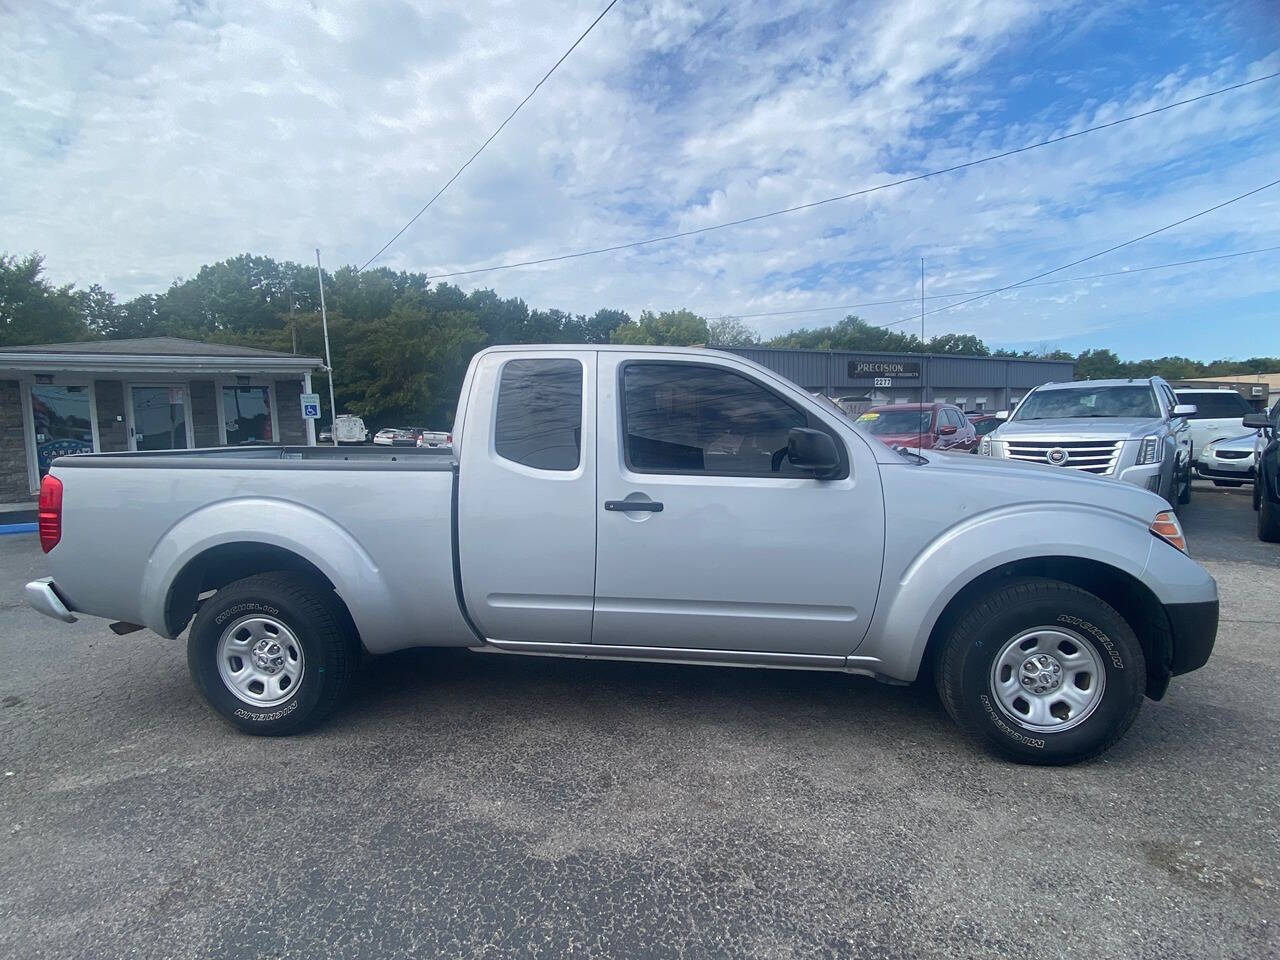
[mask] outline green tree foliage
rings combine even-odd
[[[55,287],[40,275],[44,272],[43,257],[34,253],[24,258],[0,254],[0,345],[7,346],[83,340],[91,337],[91,331],[85,320],[88,301],[93,301],[95,311],[99,307],[102,291],[97,287],[78,295],[71,286]]]
[[[671,345],[684,346],[707,343],[709,339],[708,323],[705,319],[686,309],[659,312],[643,311],[637,321],[623,324],[614,329],[611,335],[611,342],[619,344],[642,345]]]
[[[360,414],[372,425],[448,425],[467,364],[476,351],[491,344],[536,342],[746,346],[762,342],[753,329],[737,317],[708,320],[686,309],[643,313],[634,320],[622,309],[600,309],[590,316],[553,309],[532,309],[520,298],[500,298],[492,289],[468,292],[447,284],[431,284],[424,274],[381,268],[361,273],[346,266],[324,276],[339,411]],[[122,303],[103,287],[56,287],[43,277],[43,258],[35,253],[22,257],[0,254],[0,346],[106,338],[177,336],[289,351],[296,339],[300,354],[324,356],[315,266],[245,254],[203,267],[193,278],[177,280],[163,293],[141,295]],[[1087,350],[1077,355],[1045,346],[1038,350],[991,350],[974,334],[942,334],[923,341],[908,329],[874,326],[852,314],[832,326],[794,330],[765,342],[766,346],[1075,360],[1077,378],[1138,377],[1227,377],[1280,370],[1280,358],[1265,357],[1204,363],[1177,356],[1122,362],[1111,350]],[[321,375],[315,383],[327,408],[327,387]]]

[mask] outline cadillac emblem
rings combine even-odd
[[[1060,447],[1055,447],[1048,450],[1045,455],[1047,462],[1052,465],[1058,466],[1062,466],[1066,465],[1069,459],[1069,453],[1064,449]]]

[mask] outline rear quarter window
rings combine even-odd
[[[502,458],[539,469],[561,471],[576,470],[581,458],[582,399],[583,368],[578,360],[564,358],[510,360],[503,367],[499,385],[495,423],[495,452]]]

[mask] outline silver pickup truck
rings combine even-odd
[[[290,734],[325,717],[344,699],[361,656],[422,645],[554,656],[843,671],[901,684],[931,673],[947,709],[963,729],[1005,756],[1029,763],[1067,763],[1095,755],[1124,735],[1145,697],[1162,698],[1172,676],[1203,666],[1214,644],[1219,604],[1213,579],[1187,556],[1179,523],[1155,493],[1073,471],[972,457],[896,452],[862,432],[839,410],[747,359],[700,349],[514,346],[489,349],[475,356],[463,383],[450,451],[286,447],[89,455],[57,459],[42,486],[38,525],[53,577],[27,584],[28,599],[39,611],[70,622],[80,613],[111,619],[118,634],[145,626],[172,639],[190,627],[186,647],[192,679],[216,712],[249,734]]]
[[[1041,385],[1025,396],[1011,417],[1002,411],[998,416],[1008,421],[983,438],[978,451],[985,456],[1045,464],[1108,477],[1145,487],[1172,504],[1189,504],[1192,492],[1192,433],[1187,419],[1196,413],[1195,405],[1179,403],[1169,385],[1159,377],[1142,379],[1082,381]]]

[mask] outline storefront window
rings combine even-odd
[[[132,390],[134,429],[134,448],[138,450],[156,450],[183,449],[187,447],[186,407],[184,388],[175,386],[134,386]]]
[[[37,456],[40,475],[47,473],[53,460],[59,456],[94,452],[93,431],[89,387],[82,385],[60,385],[38,384],[31,387],[31,401]]]
[[[227,444],[232,445],[257,442],[264,443],[274,442],[271,420],[269,386],[225,386],[222,391],[223,411],[226,427]]]

